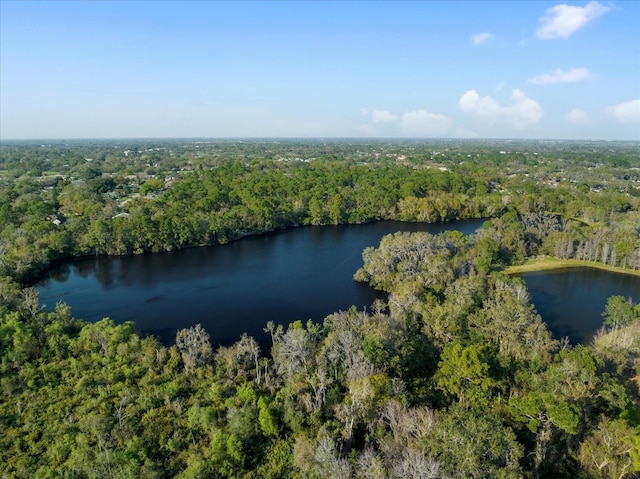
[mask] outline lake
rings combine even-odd
[[[636,303],[640,301],[640,277],[631,275],[614,273],[593,268],[568,268],[562,269],[525,273],[520,275],[526,284],[537,310],[557,339],[569,335],[572,344],[588,341],[602,325],[603,319],[601,315],[610,296],[619,295],[630,298]]]
[[[116,322],[134,321],[140,332],[156,335],[166,344],[173,342],[177,330],[200,323],[209,332],[213,346],[233,344],[244,331],[265,345],[267,336],[263,331],[267,321],[285,325],[299,319],[321,321],[329,314],[355,306],[359,309],[369,306],[376,298],[385,298],[384,294],[352,279],[353,274],[362,264],[362,250],[368,246],[377,246],[384,235],[398,231],[427,231],[434,234],[455,228],[468,235],[482,225],[483,220],[465,220],[456,222],[431,224],[385,221],[360,225],[310,226],[251,237],[220,246],[124,257],[89,257],[66,262],[48,271],[36,286],[46,310],[52,310],[59,300],[71,305],[75,317],[95,322],[106,315]],[[610,295],[622,295],[640,301],[640,282],[638,277],[611,273],[594,269],[581,268],[522,274],[535,306],[556,338],[569,335],[573,343],[588,340],[602,324],[601,313]]]
[[[484,220],[463,220],[455,222],[427,224],[386,221],[359,225],[309,226],[250,237],[224,245],[171,252],[118,257],[89,257],[66,262],[48,270],[36,286],[46,310],[52,310],[59,300],[71,305],[75,318],[96,321],[107,316],[116,322],[135,321],[139,331],[156,335],[165,343],[173,342],[177,330],[200,323],[210,333],[212,346],[233,344],[244,331],[262,341],[268,336],[262,331],[269,320],[285,325],[299,319],[321,321],[329,314],[355,306],[360,309],[370,305],[376,298],[385,298],[384,294],[352,279],[354,273],[362,264],[362,250],[369,246],[377,246],[384,235],[398,231],[427,231],[434,234],[454,228],[468,235],[481,226]]]

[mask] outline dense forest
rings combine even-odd
[[[542,263],[549,258],[632,273],[640,271],[640,144],[594,142],[308,141],[107,140],[92,142],[6,142],[0,145],[0,420],[0,477],[25,477],[468,478],[631,478],[640,475],[640,306],[624,296],[611,296],[603,313],[603,328],[589,344],[571,346],[566,339],[553,337],[531,303],[524,282],[508,274],[513,265]],[[353,277],[389,294],[365,310],[338,311],[318,323],[264,324],[271,337],[271,349],[262,351],[254,338],[244,335],[235,343],[214,350],[201,326],[180,330],[171,346],[137,334],[134,323],[116,324],[107,318],[93,324],[77,319],[63,302],[51,312],[42,311],[36,290],[29,283],[54,261],[74,256],[138,254],[220,244],[254,234],[304,225],[359,223],[388,219],[431,222],[484,217],[487,223],[474,234],[395,233],[363,252],[363,264]]]

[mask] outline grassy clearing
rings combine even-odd
[[[518,274],[536,271],[583,267],[594,268],[617,273],[633,275],[640,277],[640,271],[633,270],[610,266],[601,263],[571,259],[569,260],[561,260],[557,258],[549,257],[541,257],[528,260],[525,264],[521,265],[513,266],[506,268],[505,272],[509,274]]]

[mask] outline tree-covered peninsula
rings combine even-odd
[[[588,344],[576,345],[552,336],[531,303],[525,285],[504,270],[540,258],[593,262],[626,271],[640,271],[640,147],[637,143],[345,141],[104,141],[98,142],[37,143],[5,142],[0,147],[0,477],[457,478],[633,478],[640,472],[640,306],[620,295],[610,298],[603,313],[603,328]],[[221,244],[247,235],[308,224],[359,223],[384,219],[432,222],[485,217],[485,225],[468,238],[460,234],[396,233],[363,252],[363,264],[353,277],[389,294],[365,310],[336,311],[321,322],[264,323],[272,344],[263,351],[254,338],[244,335],[236,343],[213,350],[207,332],[198,326],[179,331],[172,346],[138,334],[133,323],[83,322],[61,301],[52,312],[42,311],[36,291],[28,283],[53,261],[80,255],[122,255]]]

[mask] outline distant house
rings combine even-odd
[[[64,219],[64,218],[54,214],[47,216],[47,220],[48,220],[52,223],[57,226],[60,226],[62,223]]]

